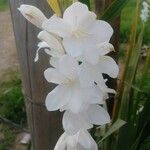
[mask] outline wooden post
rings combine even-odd
[[[25,19],[17,9],[22,4],[26,4],[33,5],[37,7],[42,10],[47,17],[51,16],[52,12],[46,1],[40,0],[10,0],[10,6],[15,35],[18,54],[19,57],[22,76],[23,85],[24,93],[26,100],[26,107],[28,119],[28,122],[32,138],[33,150],[53,150],[55,145],[58,138],[62,132],[61,120],[61,116],[59,112],[48,112],[43,104],[45,100],[47,93],[51,91],[54,87],[54,85],[49,85],[44,78],[43,73],[44,70],[49,67],[49,57],[44,54],[45,53],[40,53],[40,59],[38,63],[34,63],[34,59],[38,41],[37,39],[37,35],[39,31],[36,27],[27,21]]]

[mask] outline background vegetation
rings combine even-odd
[[[4,10],[8,9],[8,0],[0,0],[0,11],[4,11]]]
[[[5,78],[3,78],[5,79],[0,81],[0,150],[9,150],[12,145],[15,141],[15,138],[19,131],[16,127],[15,129],[13,124],[16,124],[20,126],[26,126],[26,114],[25,109],[24,100],[22,92],[21,82],[20,75],[18,72],[11,71],[8,73],[4,74]],[[5,119],[9,121],[9,122],[5,121]]]
[[[122,12],[121,17],[121,30],[120,28],[121,34],[121,43],[125,43],[129,40],[128,39],[130,32],[131,22],[134,17],[135,19],[134,11],[136,7],[136,4],[137,0],[129,0],[128,4],[125,7]],[[150,19],[146,24],[145,30],[144,33],[144,41],[143,39],[144,44],[148,44],[150,40],[150,35],[149,37],[150,29]],[[141,23],[139,22],[138,28],[138,32],[140,32],[141,27]]]

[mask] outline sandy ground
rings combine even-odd
[[[3,11],[5,12],[0,12],[0,77],[1,77],[3,73],[11,69],[11,70],[15,70],[18,69],[18,62],[15,43],[14,37],[12,24],[11,19],[10,12],[8,11]]]

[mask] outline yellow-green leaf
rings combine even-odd
[[[113,123],[109,130],[107,131],[105,135],[98,143],[99,144],[105,139],[115,132],[119,129],[124,125],[127,123],[123,120],[119,119],[114,123]]]
[[[52,9],[57,15],[57,16],[61,16],[62,12],[61,14],[61,9],[59,3],[59,1],[57,0],[47,0],[48,3]]]

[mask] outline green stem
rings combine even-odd
[[[130,61],[133,48],[134,48],[137,34],[137,30],[138,18],[139,6],[139,2],[137,1],[136,11],[135,12],[135,16],[136,16],[132,23],[131,29],[131,33],[129,38],[129,42],[127,43],[129,43],[127,49],[127,53],[126,58],[125,65],[121,80],[120,79],[120,83],[118,87],[118,94],[115,101],[113,112],[113,121],[114,123],[117,119],[119,110],[121,103],[121,99],[123,92],[125,84],[124,83],[126,76],[129,65],[129,61]]]

